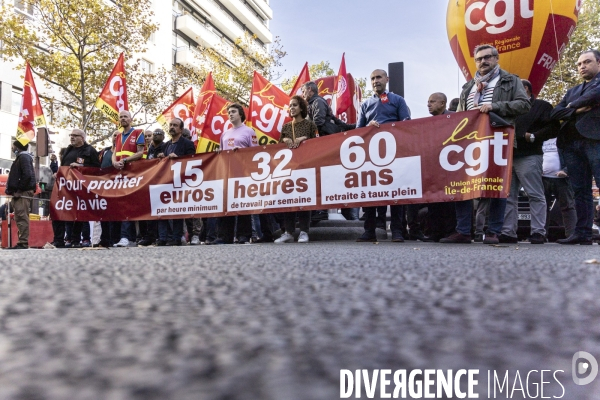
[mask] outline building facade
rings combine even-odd
[[[177,63],[191,68],[198,63],[196,55],[198,47],[214,48],[227,58],[235,41],[246,33],[255,38],[253,45],[259,50],[267,52],[273,37],[269,29],[269,22],[272,18],[272,12],[268,0],[151,0],[155,21],[160,28],[148,39],[147,51],[139,56],[143,67],[149,72],[153,72],[162,67],[169,69]],[[14,157],[11,152],[11,144],[15,137],[22,96],[24,71],[13,69],[21,63],[0,61],[0,173],[6,173]],[[69,144],[67,130],[54,128],[50,125],[52,145],[55,152]],[[22,0],[3,0],[14,3],[14,11],[35,18],[33,10],[23,6]],[[40,96],[51,96],[38,77],[34,76]],[[48,111],[44,109],[47,121],[51,124]],[[30,145],[30,150],[35,151],[35,141]],[[43,158],[40,165],[48,164],[47,159]],[[230,65],[234,67],[233,60]]]

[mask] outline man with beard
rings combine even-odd
[[[476,48],[474,53],[477,72],[474,79],[464,85],[457,112],[476,109],[483,113],[493,112],[501,117],[513,126],[517,117],[528,112],[531,106],[521,80],[516,76],[502,70],[498,64],[499,54],[496,48],[490,45],[481,45]],[[441,239],[439,243],[471,243],[471,236],[473,205],[473,200],[455,202],[457,224],[455,233],[446,238]],[[499,244],[499,237],[503,224],[506,205],[506,199],[495,198],[490,200],[490,207],[488,221],[488,228],[483,243],[488,244]]]
[[[174,118],[169,125],[169,132],[171,139],[164,144],[164,151],[158,155],[158,158],[164,158],[166,157],[171,159],[187,155],[195,154],[195,148],[194,143],[181,135],[184,128],[184,122],[179,118]],[[158,221],[158,227],[159,239],[157,243],[158,246],[180,246],[183,233],[183,229],[184,219],[178,219],[166,220],[162,219]]]

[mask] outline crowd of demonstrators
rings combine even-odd
[[[496,123],[516,126],[509,199],[478,199],[474,241],[489,244],[517,242],[518,196],[522,186],[528,196],[531,210],[531,228],[529,241],[534,245],[546,242],[550,198],[555,197],[561,209],[567,238],[557,241],[562,244],[592,244],[592,225],[600,213],[593,203],[591,179],[600,179],[600,77],[600,52],[593,50],[583,52],[576,63],[584,82],[569,90],[556,108],[532,95],[531,83],[501,69],[498,51],[491,45],[482,45],[475,49],[476,76],[463,87],[460,97],[449,103],[444,93],[432,93],[426,104],[432,117],[475,109],[490,116]],[[253,232],[257,242],[289,243],[294,241],[297,220],[300,228],[298,243],[308,242],[311,211],[294,212],[238,216],[145,221],[140,223],[141,245],[182,245],[184,223],[193,244],[224,244],[249,242]],[[172,158],[196,153],[182,120],[177,118],[170,121],[169,132],[171,139],[165,143],[163,130],[148,131],[136,130],[131,126],[131,115],[126,111],[120,113],[120,122],[124,132],[114,131],[112,145],[102,150],[99,155],[80,156],[89,146],[82,131],[74,129],[70,145],[61,156],[61,166],[93,166],[123,168],[125,164],[141,159]],[[472,243],[473,217],[473,200],[404,206],[390,205],[392,242],[402,242],[406,239],[447,243]],[[293,120],[283,126],[280,141],[293,150],[306,140],[353,129],[354,125],[345,125],[334,116],[326,100],[319,96],[317,85],[311,81],[302,86],[303,96],[292,96],[288,110]],[[360,107],[357,127],[378,127],[384,123],[410,120],[410,112],[403,97],[387,91],[388,76],[385,70],[376,69],[370,77],[374,93]],[[230,104],[227,111],[232,127],[221,135],[219,151],[258,146],[255,130],[244,124],[246,117],[242,105]],[[127,221],[122,223],[102,222],[101,246],[136,246],[135,223]],[[356,242],[371,242],[376,240],[376,228],[385,228],[386,206],[364,208],[364,232]],[[55,220],[55,244],[60,246],[67,224]],[[81,237],[81,229],[73,222],[73,230],[66,237]],[[59,168],[55,158],[52,165],[54,170]],[[277,239],[276,231],[280,228],[281,236]]]

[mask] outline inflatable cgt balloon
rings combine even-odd
[[[490,44],[496,47],[500,54],[500,63],[501,68],[531,81],[535,95],[539,93],[544,85],[575,28],[578,16],[583,0],[449,0],[447,15],[447,29],[450,45],[459,66],[467,81],[472,79],[475,73],[474,50],[477,45]]]

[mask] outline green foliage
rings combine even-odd
[[[44,106],[55,126],[83,126],[119,54],[123,51],[127,60],[134,54],[144,53],[148,36],[158,28],[151,20],[152,14],[148,0],[116,0],[112,3],[101,0],[76,1],[72,0],[22,0],[26,7],[33,10],[34,18],[15,12],[12,1],[6,1],[0,11],[0,40],[3,44],[0,55],[4,59],[17,59],[29,61],[34,74],[42,78],[46,87],[58,89],[54,98],[46,99]],[[92,113],[88,126],[88,134],[95,135],[115,128],[107,121],[100,112]],[[138,100],[134,97],[129,99],[132,104]]]
[[[539,98],[546,100],[555,105],[561,101],[568,88],[575,86],[581,82],[575,63],[582,52],[586,50],[600,48],[600,2],[597,0],[586,0],[583,5],[577,26],[565,50],[560,58],[560,63],[557,64],[547,82],[541,92]]]

